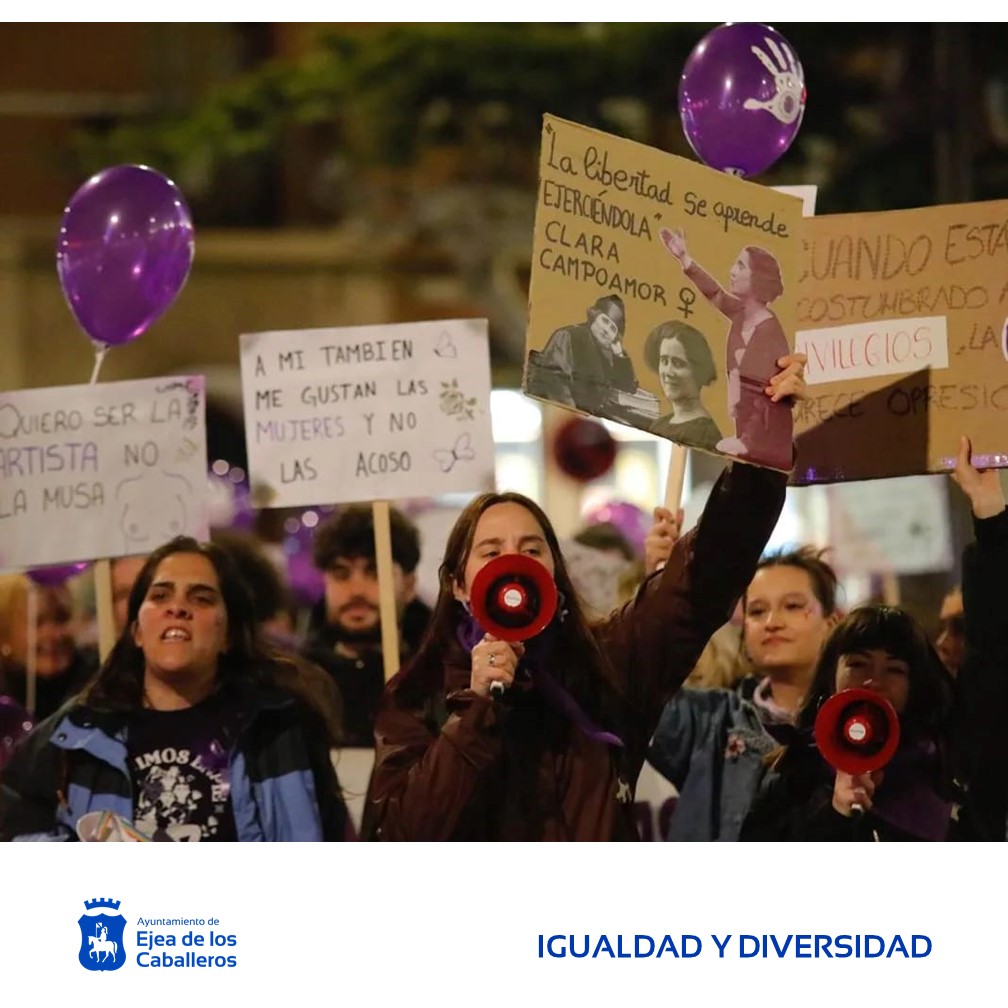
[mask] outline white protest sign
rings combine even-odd
[[[945,571],[953,566],[953,549],[950,532],[950,517],[944,476],[921,475],[830,485],[825,488],[829,500],[830,528],[828,540],[836,558],[837,566],[847,573],[881,573],[914,574]]]
[[[803,204],[803,217],[809,217],[815,216],[815,212],[817,196],[817,185],[803,185],[780,185],[772,187],[775,191],[801,199]]]
[[[175,376],[141,380],[0,392],[0,569],[15,569],[148,552],[180,533],[207,538],[206,504],[207,480],[204,380],[202,376]]]
[[[247,333],[241,336],[241,372],[249,465],[254,493],[265,507],[294,507],[325,503],[383,500],[479,490],[493,485],[494,449],[491,428],[489,346],[486,320],[457,320],[357,327]]]
[[[572,539],[561,543],[562,552],[573,584],[581,599],[589,608],[594,618],[607,617],[620,603],[620,579],[632,565],[620,554],[584,545]]]
[[[796,334],[795,350],[807,355],[805,381],[810,385],[882,375],[893,375],[910,373],[928,368],[943,369],[949,366],[946,316],[934,316],[902,320],[860,323],[823,329],[804,330]]]

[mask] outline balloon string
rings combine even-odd
[[[27,627],[26,684],[25,707],[29,714],[34,717],[36,709],[37,683],[37,645],[38,601],[38,590],[35,584],[29,580],[26,610]]]
[[[94,384],[97,382],[99,373],[106,354],[108,350],[108,345],[95,342],[95,361],[89,384]]]

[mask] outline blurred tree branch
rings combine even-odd
[[[332,26],[312,53],[295,61],[272,60],[209,94],[184,114],[169,113],[80,132],[76,149],[84,172],[122,161],[148,162],[175,177],[204,224],[277,225],[290,222],[278,189],[300,186],[307,194],[305,216],[322,223],[367,211],[377,185],[416,186],[416,168],[430,151],[455,149],[443,183],[516,187],[534,194],[541,116],[547,112],[691,157],[678,120],[677,80],[690,51],[712,24],[454,24]],[[1008,29],[1000,24],[966,25],[970,80],[957,82],[957,93],[974,96],[968,107],[951,109],[933,84],[934,24],[780,24],[804,64],[809,97],[804,123],[793,148],[758,182],[810,182],[820,185],[820,212],[899,208],[934,203],[934,135],[952,114],[969,118],[975,199],[1002,195],[1007,175],[1005,152],[1005,74],[1001,67]]]

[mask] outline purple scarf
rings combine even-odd
[[[890,763],[885,767],[883,781],[873,805],[873,811],[880,819],[922,840],[943,842],[948,834],[952,805],[935,791],[933,784],[938,768],[938,754],[934,743],[929,740],[920,740],[900,747]]]
[[[533,686],[552,708],[572,723],[588,738],[621,748],[625,745],[618,736],[601,728],[594,723],[570,694],[545,668],[552,654],[555,637],[553,625],[525,643],[526,650],[518,666],[518,671],[527,673]],[[482,639],[486,632],[471,615],[466,615],[457,630],[457,638],[469,653]]]

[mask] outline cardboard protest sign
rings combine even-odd
[[[490,415],[490,375],[487,324],[485,320],[448,321],[255,333],[241,336],[241,364],[247,447],[253,490],[264,507],[293,507],[332,502],[372,501],[478,490],[493,483],[494,454]]]
[[[13,569],[148,552],[180,533],[207,538],[206,508],[207,476],[204,379],[200,376],[175,376],[140,380],[0,393],[0,569]]]
[[[648,147],[548,116],[544,125],[532,267],[524,390],[528,395],[655,433],[680,444],[774,468],[791,469],[792,419],[788,404],[773,404],[763,392],[794,332],[802,211],[801,200]]]
[[[1008,467],[1008,326],[1008,200],[879,213],[826,216],[807,219],[799,285],[797,349],[809,355],[806,373],[810,397],[795,408],[798,460],[793,482],[800,484],[914,475],[948,470],[953,466],[961,433],[971,437],[977,466]]]

